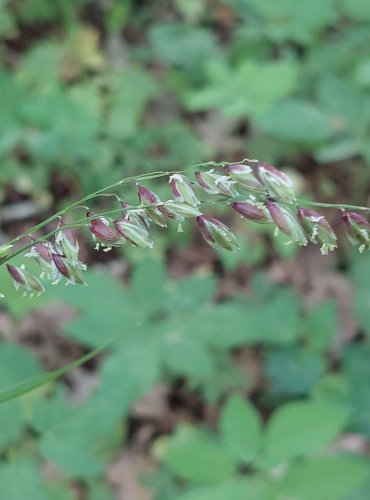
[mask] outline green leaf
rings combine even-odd
[[[41,367],[35,358],[28,352],[19,345],[4,341],[0,346],[0,404],[0,419],[3,431],[0,434],[0,450],[2,450],[9,444],[18,440],[22,435],[25,424],[25,417],[21,402],[11,400],[28,391],[28,383],[29,377],[39,378],[39,373],[41,373]],[[24,389],[19,391],[20,387]]]
[[[259,127],[265,132],[279,139],[280,139],[304,145],[313,145],[324,142],[333,136],[335,131],[329,116],[313,105],[302,101],[290,99],[279,103],[258,122]]]
[[[315,353],[303,348],[289,347],[284,348],[279,348],[269,351],[266,357],[265,364],[265,371],[267,379],[270,381],[270,389],[273,394],[295,396],[308,394],[320,380],[324,372],[325,365],[322,357]]]
[[[309,346],[312,349],[316,351],[321,351],[328,348],[334,339],[337,326],[337,317],[336,308],[334,302],[330,300],[322,303],[309,310],[305,316],[302,323],[302,330],[305,336],[305,341]]]
[[[297,456],[311,454],[321,449],[330,443],[340,432],[347,423],[349,414],[345,408],[337,406],[321,401],[306,401],[302,402],[295,402],[286,404],[275,411],[268,424],[265,433],[263,454],[260,463],[264,468],[271,468]]]
[[[41,472],[34,461],[22,457],[21,459],[7,463],[0,463],[0,474],[1,496],[5,499],[12,499],[16,500],[26,498],[29,500],[50,500],[49,496],[42,478]]]
[[[357,21],[364,22],[370,21],[370,11],[369,4],[367,0],[341,0],[342,8],[347,15],[351,17]]]
[[[346,349],[343,361],[344,369],[344,373],[349,386],[349,401],[353,410],[352,421],[352,426],[355,431],[360,432],[370,437],[370,347],[366,345],[353,345]]]
[[[145,314],[152,314],[160,311],[166,308],[165,284],[167,279],[165,269],[162,263],[153,259],[147,259],[135,266],[133,273],[131,285],[132,298],[138,310]]]
[[[210,31],[200,27],[177,23],[168,23],[166,24],[158,24],[153,27],[150,32],[150,39],[155,51],[162,60],[168,64],[174,65],[188,69],[202,69],[203,61],[217,58],[218,54],[218,49],[214,35]]]
[[[246,500],[246,493],[248,490],[248,483],[246,480],[237,478],[227,481],[216,486],[204,487],[193,489],[183,494],[176,496],[174,500],[241,500]]]
[[[191,437],[178,442],[172,442],[165,456],[165,464],[172,473],[180,478],[190,482],[207,484],[220,483],[234,474],[235,470],[235,465],[232,459],[224,448],[213,442],[201,437]]]
[[[233,455],[239,460],[245,463],[251,463],[258,452],[261,442],[261,424],[259,415],[254,406],[247,400],[238,395],[234,395],[229,397],[222,409],[220,416],[219,426],[222,438],[225,444]]]
[[[220,108],[227,117],[237,118],[249,116],[256,118],[269,111],[275,102],[286,96],[295,88],[297,75],[295,66],[286,61],[270,62],[259,64],[251,60],[246,60],[235,69],[231,68],[226,65],[212,61],[208,66],[208,75],[210,83],[208,87],[189,95],[187,102],[188,108],[193,111],[204,110],[214,106]]]
[[[120,140],[133,137],[140,129],[140,122],[146,106],[150,99],[154,98],[157,94],[158,90],[155,82],[148,73],[138,69],[130,69],[116,76],[115,87],[108,118],[108,132],[113,139]]]
[[[127,290],[117,280],[105,273],[94,271],[89,271],[86,276],[88,287],[77,286],[65,288],[60,287],[55,294],[80,312],[79,316],[66,324],[64,328],[65,332],[74,339],[86,345],[94,347],[100,346],[104,342],[115,339],[121,341],[135,335],[139,321],[136,309]],[[102,302],[102,296],[109,296],[109,300]]]
[[[326,458],[318,458],[293,465],[286,476],[282,481],[278,488],[279,492],[276,497],[296,498],[302,500],[322,499],[339,500],[346,498],[357,490],[365,481],[370,479],[370,463],[366,460],[353,456],[347,456],[343,455]]]
[[[83,434],[78,435],[74,434],[73,435],[54,433],[46,433],[42,438],[39,445],[39,451],[44,458],[58,465],[68,477],[94,477],[103,473],[105,462],[92,451],[93,446],[89,442],[87,437]]]

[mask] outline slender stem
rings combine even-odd
[[[368,211],[370,212],[370,207],[359,206],[355,205],[343,204],[338,204],[326,203],[297,199],[296,201],[297,205],[301,205],[316,206],[326,208],[331,208],[343,210]]]

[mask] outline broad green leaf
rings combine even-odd
[[[158,261],[148,259],[135,266],[133,273],[131,285],[132,299],[135,303],[137,309],[146,315],[153,315],[152,320],[154,323],[155,319],[154,313],[158,312],[159,313],[166,308],[166,301],[165,291],[166,275],[164,267],[162,263]]]
[[[47,491],[46,486],[42,478],[41,470],[37,466],[36,462],[26,458],[21,458],[15,461],[5,462],[0,462],[0,477],[1,497],[5,499],[13,499],[15,500],[27,498],[27,500],[49,500],[50,498]]]
[[[306,349],[288,346],[284,348],[277,348],[268,352],[265,361],[265,373],[267,378],[270,383],[270,389],[273,394],[297,396],[308,394],[319,381],[323,375],[325,366],[323,357],[316,353]]]
[[[108,132],[111,138],[119,140],[133,137],[140,129],[140,123],[143,113],[148,102],[157,95],[158,90],[155,82],[150,76],[150,74],[139,69],[130,69],[116,76],[114,83],[114,92],[111,99],[111,104],[108,116]]]
[[[168,23],[166,24],[158,24],[151,29],[150,34],[150,39],[155,51],[162,60],[168,64],[173,65],[187,69],[197,69],[201,71],[204,60],[213,59],[217,58],[219,54],[215,38],[211,31],[204,29],[200,27],[177,23]]]
[[[303,319],[301,328],[305,336],[305,341],[310,347],[316,351],[320,351],[328,348],[334,339],[337,325],[337,317],[335,305],[333,301],[326,301],[309,310]]]
[[[9,342],[3,341],[0,345],[0,404],[0,420],[2,424],[0,432],[0,450],[9,444],[16,441],[21,438],[25,425],[25,417],[21,402],[18,400],[10,401],[29,390],[19,392],[17,388],[27,386],[29,379],[38,378],[41,371],[41,367],[33,355],[20,346]]]
[[[39,446],[39,451],[44,458],[58,466],[68,477],[94,477],[103,473],[104,469],[104,461],[93,452],[93,447],[85,435],[73,435],[53,433],[48,432],[41,439]]]
[[[219,107],[227,117],[238,118],[247,116],[258,117],[269,111],[275,102],[286,96],[295,88],[297,75],[295,66],[284,61],[272,62],[258,64],[251,60],[247,60],[235,69],[220,63],[210,62],[208,66],[209,79],[210,83],[208,87],[189,95],[187,102],[189,109],[194,111],[207,109],[211,107]]]
[[[242,500],[246,500],[246,493],[248,490],[248,482],[244,479],[239,478],[229,480],[215,486],[205,487],[201,487],[179,495],[174,498],[174,500]]]
[[[163,363],[176,375],[181,375],[190,377],[197,381],[205,381],[211,377],[215,369],[213,360],[210,354],[206,348],[199,340],[188,338],[179,331],[168,331],[168,333],[163,339],[161,350],[161,355]]]
[[[320,109],[312,104],[307,103],[303,101],[290,99],[285,101],[280,101],[271,111],[264,115],[258,124],[263,131],[279,139],[303,145],[313,145],[324,142],[333,136],[335,132],[334,125],[328,115]]]
[[[204,484],[221,483],[225,480],[233,475],[235,471],[235,466],[234,462],[226,450],[216,443],[201,437],[190,437],[189,439],[178,442],[171,443],[165,457],[165,464],[172,473],[182,479],[190,482]]]
[[[359,457],[346,455],[307,460],[293,465],[286,476],[282,481],[278,488],[279,492],[276,497],[281,496],[303,500],[321,499],[340,500],[346,498],[357,490],[365,481],[370,479],[370,463],[366,460]]]
[[[354,430],[370,437],[370,348],[366,345],[353,345],[345,350],[343,363],[344,373],[349,386],[349,401],[353,410],[352,421]]]
[[[234,395],[229,397],[222,409],[220,416],[219,427],[223,441],[235,458],[244,463],[248,463],[252,462],[258,451],[261,443],[261,424],[259,414],[253,405],[247,400],[238,395]]]
[[[264,437],[264,446],[260,464],[264,468],[271,468],[297,456],[311,454],[325,447],[337,436],[347,423],[349,415],[347,409],[322,401],[305,401],[288,403],[276,410],[268,423]]]
[[[61,287],[54,294],[79,311],[79,316],[66,324],[64,328],[65,332],[74,339],[88,346],[96,347],[110,340],[122,341],[127,338],[135,336],[139,321],[135,307],[131,300],[129,293],[117,280],[107,274],[95,271],[91,271],[86,274],[87,287],[78,286],[65,288]],[[102,301],[102,297],[109,297],[109,300]]]
[[[361,22],[366,22],[370,21],[370,8],[369,3],[365,0],[341,0],[342,9],[343,9],[345,13],[354,19]]]

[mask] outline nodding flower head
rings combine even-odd
[[[129,220],[122,218],[124,219],[116,219],[114,222],[115,227],[117,232],[132,245],[144,248],[147,247],[151,248],[155,245],[147,229],[142,225],[138,225]]]
[[[138,195],[140,203],[144,205],[153,205],[144,209],[148,217],[155,223],[161,227],[167,227],[165,215],[160,211],[159,207],[163,206],[163,203],[157,195],[152,191],[142,186],[139,186],[138,191]]]
[[[206,192],[210,194],[218,194],[227,196],[232,197],[238,195],[236,188],[235,189],[236,182],[226,175],[221,175],[213,170],[210,170],[206,172],[195,171],[195,176],[197,180],[200,187]]]
[[[216,249],[225,249],[233,252],[239,248],[236,237],[228,227],[217,219],[209,216],[201,215],[197,217],[197,223],[201,234],[207,243],[211,246]]]
[[[242,164],[234,164],[230,165],[226,165],[224,168],[229,177],[237,183],[237,185],[241,187],[248,192],[255,195],[262,195],[266,194],[266,189],[256,177],[253,170],[250,166]]]
[[[100,217],[95,217],[97,218],[90,219],[88,225],[90,231],[97,242],[96,249],[98,249],[101,245],[104,249],[104,251],[108,251],[114,246],[118,246],[122,245],[126,242],[120,233],[114,228],[110,227],[109,222],[107,219]],[[95,213],[91,211],[87,211],[87,217],[94,217]]]
[[[7,265],[7,269],[13,280],[17,290],[20,288],[24,289],[24,296],[28,293],[32,296],[36,293],[38,296],[45,291],[45,290],[41,282],[34,276],[25,269],[24,265],[18,267],[8,264]]]
[[[259,223],[272,223],[272,219],[268,210],[266,206],[261,202],[256,203],[242,202],[233,202],[231,205],[234,210],[247,219]]]
[[[7,258],[8,257],[13,246],[12,244],[5,244],[0,246],[0,264],[2,264]]]
[[[270,197],[280,201],[291,202],[296,199],[293,189],[293,183],[289,176],[269,164],[263,163],[259,163],[256,169],[256,174],[259,180],[265,187]]]
[[[370,248],[370,224],[364,217],[359,214],[352,212],[343,212],[342,217],[348,239],[355,246],[359,245],[359,251],[362,252],[366,248]]]
[[[329,251],[333,251],[337,246],[337,238],[332,228],[324,216],[316,212],[306,208],[299,208],[297,214],[297,218],[304,230],[309,241],[315,244],[320,244],[321,246],[320,250],[323,255],[327,255]]]
[[[79,244],[76,236],[74,232],[71,228],[65,227],[66,225],[61,221],[59,225],[60,231],[56,234],[55,241],[56,246],[58,251],[63,254],[72,261],[79,261],[78,253],[79,255]]]
[[[307,240],[302,229],[295,216],[287,207],[283,205],[270,200],[268,200],[266,204],[271,216],[277,227],[279,229],[284,233],[291,237],[291,242],[296,242],[300,245],[307,246]]]
[[[192,187],[190,180],[185,176],[181,174],[175,174],[170,176],[169,183],[175,198],[175,201],[186,203],[191,206],[196,207],[200,205],[200,201],[198,199]]]

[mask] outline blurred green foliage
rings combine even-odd
[[[340,445],[343,433],[370,440],[369,256],[363,255],[345,263],[354,291],[353,308],[364,338],[345,347],[338,346],[338,310],[330,299],[309,308],[294,288],[274,285],[257,267],[270,255],[269,228],[251,229],[242,225],[241,252],[231,255],[217,253],[218,262],[231,274],[243,264],[253,275],[249,292],[217,301],[218,280],[206,271],[180,280],[168,278],[161,250],[182,248],[192,242],[189,234],[179,235],[173,227],[158,239],[156,258],[149,260],[145,251],[126,252],[129,261],[134,263],[129,285],[125,286],[106,271],[89,270],[88,287],[53,288],[40,301],[18,298],[6,282],[1,290],[6,296],[3,304],[16,319],[60,299],[74,309],[77,315],[62,326],[65,337],[90,349],[113,342],[98,364],[99,385],[84,403],[72,405],[65,384],[55,382],[0,406],[0,488],[5,499],[76,499],[75,484],[86,491],[85,498],[110,500],[115,497],[105,477],[109,463],[126,442],[133,405],[160,382],[170,386],[181,380],[188,392],[216,411],[213,421],[178,422],[170,434],[156,436],[148,453],[155,463],[156,471],[142,479],[158,500],[275,500],[280,497],[301,500],[367,500],[370,495],[369,458]],[[45,197],[51,202],[50,188],[55,178],[72,192],[88,193],[125,176],[162,169],[180,169],[203,160],[254,157],[291,166],[309,158],[309,165],[318,169],[320,181],[315,189],[327,193],[337,189],[325,172],[338,170],[351,178],[353,202],[367,194],[370,154],[370,5],[368,0],[180,0],[155,2],[72,0],[0,0],[0,187],[18,192],[37,202]],[[0,390],[39,375],[43,371],[35,356],[20,346],[4,340],[0,344]],[[260,363],[257,386],[237,358],[247,349]],[[272,253],[283,259],[293,258],[297,250],[279,239]],[[44,463],[53,463],[60,472],[52,480],[44,474]]]

